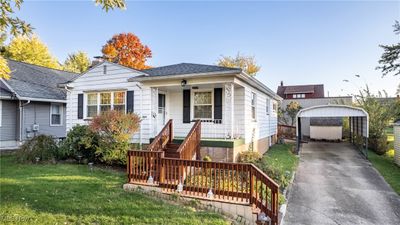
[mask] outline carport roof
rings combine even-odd
[[[368,117],[368,113],[363,109],[362,108],[354,107],[346,105],[318,105],[320,106],[315,106],[303,109],[302,109],[298,112],[297,117]]]
[[[353,130],[355,125],[358,131],[365,137],[369,137],[369,116],[367,112],[362,108],[345,105],[320,105],[311,107],[303,109],[298,112],[296,117],[296,121],[300,120],[297,118],[309,117],[307,118],[324,117],[347,117],[351,118],[350,123],[353,124],[352,127]],[[298,136],[299,131],[297,127],[296,131]]]

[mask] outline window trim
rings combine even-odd
[[[257,94],[255,92],[251,92],[250,102],[251,104],[250,103],[251,109],[251,117],[252,121],[257,121]],[[253,95],[254,97],[254,106],[253,103]],[[254,109],[254,118],[253,115],[253,107]]]
[[[88,109],[87,107],[89,106],[88,103],[88,95],[91,94],[96,94],[96,115],[100,114],[99,113],[99,92],[88,92],[90,93],[85,93],[84,96],[84,119],[90,119],[93,117],[88,116]],[[90,105],[90,106],[94,106],[95,105]]]
[[[49,119],[50,119],[49,123],[50,121],[50,126],[52,127],[56,127],[63,126],[63,119],[64,115],[63,108],[64,108],[62,103],[51,103],[50,106],[50,114]],[[60,124],[53,124],[52,122],[52,118],[53,112],[52,114],[53,105],[56,105],[60,107]]]
[[[84,93],[84,104],[83,102],[84,110],[84,120],[89,120],[93,118],[88,116],[88,108],[87,110],[88,104],[88,95],[91,94],[96,94],[97,100],[97,114],[95,115],[99,115],[101,112],[100,113],[101,99],[100,94],[103,93],[111,93],[110,106],[110,110],[114,110],[114,93],[117,92],[123,92],[124,94],[124,104],[125,108],[124,113],[126,114],[127,103],[126,99],[128,90],[114,90],[106,91],[108,90],[103,90],[101,91],[95,91]],[[123,105],[121,104],[115,104],[118,105]]]
[[[276,113],[278,111],[278,107],[279,107],[277,102],[275,100],[272,105],[273,107],[272,106],[273,112],[274,113]]]
[[[191,118],[193,118],[195,120],[214,120],[214,90],[212,89],[198,89],[194,90],[191,90]],[[211,118],[195,118],[195,106],[194,97],[195,93],[199,93],[197,92],[210,92],[211,94]],[[208,104],[202,104],[205,105],[210,105]]]

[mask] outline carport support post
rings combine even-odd
[[[297,120],[297,153],[298,155],[300,150],[301,134],[301,117],[298,117]]]
[[[352,117],[349,117],[349,133],[350,143],[353,143],[352,132]]]

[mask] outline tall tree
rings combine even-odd
[[[223,56],[218,60],[217,64],[220,66],[238,68],[240,68],[249,75],[253,76],[257,74],[261,68],[256,62],[254,56],[246,56],[239,53],[234,57],[228,56]]]
[[[27,35],[32,33],[32,26],[19,18],[12,15],[15,13],[15,9],[19,10],[24,0],[0,0],[0,33],[2,36],[8,32],[13,36],[23,35]],[[117,8],[124,9],[126,8],[125,0],[95,0],[95,5],[101,5],[103,10],[107,12],[111,9]],[[0,55],[0,78],[8,79],[10,78],[9,69],[6,61],[2,55]]]
[[[64,70],[77,73],[82,73],[88,69],[90,65],[90,60],[86,53],[81,51],[78,51],[78,52],[70,54],[68,56],[64,63]]]
[[[398,42],[398,43],[390,45],[380,45],[381,49],[382,47],[384,51],[380,59],[378,63],[382,65],[376,68],[381,70],[384,76],[388,75],[389,73],[393,73],[394,75],[395,76],[400,74],[400,42]],[[393,25],[395,34],[398,35],[400,34],[400,25],[399,21],[395,21],[395,24]]]
[[[295,101],[291,101],[286,107],[285,111],[284,109],[284,114],[286,114],[291,120],[291,124],[289,125],[293,126],[295,124],[296,120],[297,113],[302,109],[302,108],[299,103]]]
[[[15,60],[24,62],[55,69],[62,69],[56,58],[52,56],[47,47],[36,35],[32,36],[18,36],[12,39],[10,43],[6,48],[6,52],[5,55],[10,58]]]
[[[103,10],[105,10],[107,12],[111,9],[117,8],[124,9],[126,8],[126,5],[125,0],[95,0],[95,4],[97,5],[101,5]]]
[[[147,59],[152,57],[152,53],[150,49],[147,45],[143,45],[138,37],[132,33],[122,33],[113,36],[102,48],[103,57],[107,60],[113,62],[136,69],[143,69],[150,68],[145,64]]]

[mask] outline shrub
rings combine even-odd
[[[207,155],[203,157],[203,161],[211,162],[212,160],[212,158],[208,155]]]
[[[283,189],[288,186],[291,177],[291,173],[290,171],[286,171],[282,168],[275,165],[273,165],[269,164],[265,156],[263,158],[255,162],[255,165],[271,178],[279,184],[281,189]]]
[[[126,114],[122,112],[111,110],[103,113],[93,118],[93,119],[90,125],[91,130],[99,135],[99,139],[98,146],[96,150],[96,155],[100,160],[102,162],[109,164],[124,165],[126,164],[127,152],[130,148],[130,144],[129,141],[133,134],[138,131],[140,122],[140,118],[135,114],[130,113]]]
[[[251,151],[246,151],[239,153],[237,162],[249,163],[253,163],[260,159],[261,158],[261,154],[259,152]]]
[[[55,160],[58,156],[58,147],[55,141],[52,136],[42,135],[38,135],[29,140],[26,141],[20,148],[16,153],[16,157],[19,162],[34,162],[36,161],[36,157],[40,157],[40,161],[46,161]]]
[[[397,119],[400,113],[400,101],[386,102],[378,101],[377,98],[387,97],[387,94],[378,93],[378,95],[372,94],[367,85],[364,90],[360,90],[358,95],[355,96],[356,102],[356,106],[362,107],[369,115],[369,148],[375,152],[380,155],[385,153],[387,150],[387,144],[384,139],[386,136],[385,131],[389,125],[390,121]]]
[[[77,159],[78,154],[79,155],[86,159],[90,161],[95,161],[95,155],[96,149],[98,145],[98,135],[91,130],[89,126],[83,125],[76,125],[69,131],[66,138],[62,143],[60,147],[60,157],[64,159],[67,158],[73,158]]]

